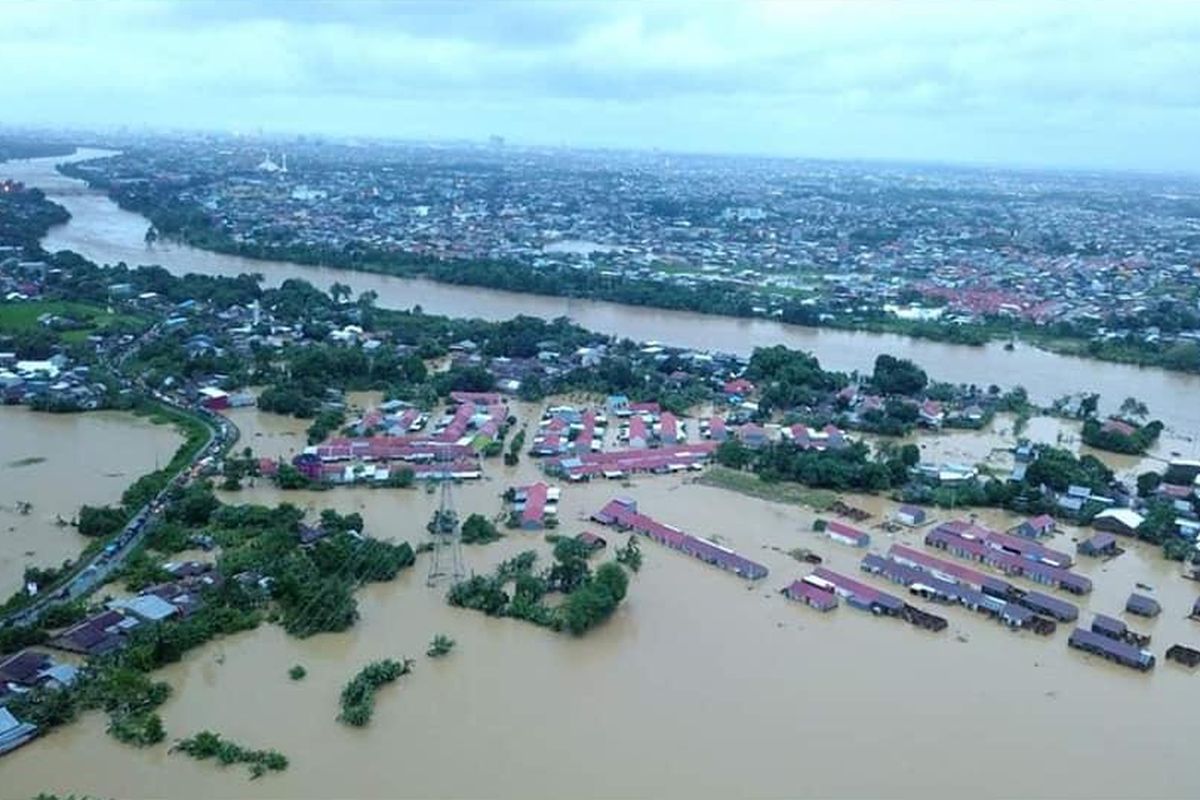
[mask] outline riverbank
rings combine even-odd
[[[236,257],[165,242],[147,246],[144,237],[150,223],[146,218],[121,209],[107,196],[55,171],[56,158],[7,164],[16,177],[46,190],[48,198],[66,207],[73,217],[68,223],[51,229],[41,243],[48,251],[72,250],[98,263],[155,263],[175,274],[235,275],[259,272],[269,287],[290,279],[304,279],[318,286],[350,282],[355,293],[374,292],[377,306],[404,309],[418,305],[430,313],[500,320],[523,314],[550,319],[566,316],[589,330],[645,341],[660,341],[683,347],[724,350],[747,356],[756,347],[779,344],[815,353],[828,369],[869,372],[877,353],[886,352],[925,366],[933,379],[959,383],[1024,385],[1034,403],[1045,405],[1067,393],[1099,392],[1103,399],[1102,411],[1114,410],[1133,386],[1167,425],[1183,432],[1200,432],[1200,405],[1186,400],[1200,390],[1200,376],[1065,356],[1022,345],[1009,352],[999,340],[980,347],[964,347],[895,335],[808,328],[765,319],[722,317],[594,301],[455,286],[432,281]],[[74,157],[80,160],[110,155],[113,151],[82,151]]]
[[[1102,337],[1103,329],[1093,324],[1060,321],[1047,325],[996,314],[966,323],[956,320],[903,318],[880,307],[850,311],[835,305],[826,307],[801,291],[784,287],[770,289],[731,280],[715,281],[678,266],[665,265],[655,274],[632,275],[559,264],[533,265],[522,261],[438,256],[374,248],[361,243],[339,248],[236,240],[211,222],[205,210],[167,193],[148,193],[129,184],[113,185],[104,176],[69,163],[58,167],[63,174],[82,180],[127,211],[144,216],[153,225],[146,240],[167,238],[198,249],[259,261],[280,261],[545,296],[580,298],[630,305],[745,318],[771,318],[785,323],[838,330],[894,334],[939,342],[973,345],[1018,340],[1053,351],[1092,359],[1200,373],[1200,344],[1185,339],[1162,345],[1156,327],[1154,338],[1132,334],[1118,338]]]

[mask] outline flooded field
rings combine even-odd
[[[1146,454],[1139,456],[1127,455],[1095,449],[1081,443],[1081,422],[1048,416],[1031,417],[1023,429],[1016,431],[1014,416],[999,413],[990,424],[979,430],[951,429],[935,432],[920,429],[903,438],[890,438],[867,435],[864,439],[875,444],[886,441],[901,444],[913,443],[919,445],[924,461],[989,467],[999,477],[1013,468],[1012,449],[1019,438],[1066,449],[1078,455],[1089,454],[1101,460],[1122,480],[1134,481],[1141,472],[1163,470],[1167,462],[1176,457],[1193,458],[1195,443],[1191,438],[1173,429],[1164,430],[1158,441]]]
[[[0,595],[6,597],[21,587],[23,571],[27,565],[54,566],[77,556],[89,541],[64,523],[74,519],[80,506],[117,503],[125,489],[139,476],[169,462],[182,440],[175,429],[119,412],[92,412],[84,414],[45,414],[18,407],[0,407]],[[28,514],[17,506],[29,503]]]
[[[124,797],[713,797],[749,796],[1056,797],[1194,797],[1200,780],[1185,769],[1193,725],[1179,703],[1194,690],[1195,676],[1167,662],[1145,676],[1067,650],[1065,625],[1049,639],[1011,631],[959,608],[933,608],[951,621],[939,636],[843,607],[825,616],[779,597],[778,588],[810,570],[785,554],[790,547],[811,547],[834,568],[855,574],[862,553],[813,534],[811,511],[754,500],[677,477],[643,477],[626,486],[605,481],[563,488],[561,533],[596,528],[583,520],[616,493],[632,495],[647,513],[689,531],[715,538],[770,567],[771,576],[754,586],[648,541],[627,602],[610,622],[581,640],[447,606],[442,591],[425,587],[425,558],[393,583],[372,586],[359,595],[361,622],[347,633],[295,641],[271,626],[208,646],[160,674],[177,690],[162,711],[171,738],[210,728],[250,745],[277,748],[292,759],[287,772],[249,783],[243,773],[168,755],[164,745],[139,752],[104,735],[102,717],[94,716],[6,757],[0,769],[4,796],[25,797],[41,789]],[[1117,615],[1137,581],[1150,584],[1166,611],[1156,621],[1131,620],[1132,627],[1153,634],[1156,654],[1176,641],[1197,644],[1200,625],[1185,618],[1197,590],[1152,550],[1134,546],[1114,561],[1080,563],[1097,584],[1085,607]],[[372,536],[419,541],[439,497],[422,489],[283,492],[262,484],[224,497],[229,502],[289,503],[361,512]],[[356,731],[335,723],[340,686],[367,660],[408,655],[419,658],[414,674],[382,691],[371,727]],[[525,458],[516,469],[492,464],[486,480],[454,490],[459,513],[499,514],[503,489],[537,477],[536,464]],[[482,572],[524,548],[549,553],[540,534],[511,532],[499,544],[465,548],[469,568]],[[888,534],[873,527],[895,504],[878,498],[849,495],[846,502],[871,511],[872,550],[883,551],[894,541],[919,542],[919,533]],[[292,446],[288,419],[236,410],[243,431],[270,432],[284,452]],[[442,662],[423,658],[424,647],[437,632],[456,638],[460,646]],[[1003,529],[1016,520],[1002,512],[986,512],[980,520]],[[1098,752],[1126,766],[1116,770],[1094,769]],[[285,673],[293,663],[307,667],[307,679],[293,683]],[[1052,543],[1069,552],[1077,531],[1067,530]],[[1021,769],[995,771],[997,751]],[[606,531],[611,548],[626,536]]]

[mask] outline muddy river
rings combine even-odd
[[[754,500],[673,476],[563,488],[561,533],[593,528],[585,517],[617,493],[635,496],[643,511],[694,533],[714,537],[769,566],[771,575],[755,586],[649,542],[628,599],[611,621],[580,640],[446,606],[442,592],[425,587],[425,559],[395,581],[359,593],[361,622],[349,632],[296,641],[270,626],[202,648],[161,674],[176,690],[162,711],[170,738],[210,728],[253,747],[276,747],[292,760],[288,771],[249,783],[243,772],[167,754],[167,746],[133,750],[104,735],[103,717],[92,715],[0,760],[0,797],[26,797],[41,790],[120,797],[223,798],[331,797],[678,798],[779,797],[1196,797],[1200,776],[1189,767],[1194,726],[1187,704],[1198,678],[1160,658],[1170,643],[1200,644],[1200,625],[1185,618],[1198,590],[1152,550],[1133,545],[1115,561],[1081,563],[1097,585],[1084,607],[1117,615],[1136,582],[1150,584],[1165,610],[1155,621],[1130,620],[1132,627],[1152,634],[1161,665],[1145,676],[1067,650],[1065,625],[1051,638],[1012,632],[960,608],[935,609],[950,620],[950,629],[935,635],[842,606],[826,616],[780,598],[777,589],[811,569],[785,555],[791,547],[811,547],[834,568],[855,574],[861,553],[813,534],[811,510]],[[355,290],[376,289],[384,302],[450,313],[569,313],[588,326],[646,338],[744,351],[758,342],[811,347],[835,367],[865,367],[881,349],[914,357],[940,376],[968,381],[1025,383],[1040,398],[1090,387],[1120,398],[1135,391],[1173,425],[1199,427],[1194,378],[1064,359],[1031,351],[970,350],[926,343],[437,286],[352,274]],[[334,277],[309,268],[238,261],[180,248],[140,249],[145,222],[42,168],[40,181],[77,216],[47,241],[101,260],[153,260],[177,270],[264,272],[274,282],[295,273],[328,285]],[[261,482],[225,499],[361,512],[372,536],[419,541],[438,497],[421,489],[281,492]],[[357,731],[335,723],[339,688],[367,660],[408,655],[418,659],[414,674],[381,691],[372,725]],[[537,478],[536,464],[525,458],[517,468],[490,463],[483,481],[454,490],[459,513],[500,514],[503,489]],[[243,409],[231,412],[256,452],[285,457],[304,445],[305,423]],[[479,572],[523,549],[549,550],[538,534],[512,532],[498,544],[465,548],[468,567]],[[963,439],[926,437],[925,450],[984,461],[1002,435],[988,432]],[[872,527],[895,505],[879,498],[847,496],[847,502],[871,511],[872,551],[917,538]],[[437,632],[459,641],[450,657],[432,662],[422,652]],[[982,521],[1007,528],[1016,518],[988,511]],[[1081,532],[1067,529],[1054,544],[1070,551]],[[295,663],[307,667],[308,678],[293,683],[285,673]],[[624,535],[609,533],[610,550]]]
[[[157,425],[129,414],[108,411],[83,414],[49,414],[32,412],[25,408],[0,406],[0,596],[6,597],[21,587],[23,571],[27,565],[55,566],[78,555],[88,540],[66,524],[75,518],[80,506],[118,503],[124,490],[138,477],[168,463],[183,438],[171,426]]]
[[[177,274],[190,272],[225,275],[260,273],[271,286],[290,278],[302,278],[323,289],[342,281],[358,292],[374,290],[382,307],[408,308],[418,304],[431,313],[505,320],[518,313],[551,318],[567,316],[589,329],[644,340],[748,354],[754,347],[781,344],[814,352],[828,368],[869,371],[877,355],[884,352],[913,359],[938,379],[959,383],[1025,385],[1034,401],[1044,403],[1070,392],[1098,391],[1106,408],[1113,408],[1131,394],[1145,400],[1153,414],[1190,437],[1200,434],[1200,376],[1065,357],[1024,345],[1009,353],[998,343],[975,348],[912,339],[907,337],[809,328],[764,320],[745,320],[626,306],[612,303],[528,295],[270,261],[261,261],[208,252],[172,243],[144,244],[148,221],[140,215],[122,210],[101,192],[90,190],[82,182],[58,174],[53,166],[64,159],[47,158],[0,163],[0,177],[13,177],[44,189],[49,198],[69,209],[72,220],[52,230],[42,243],[48,250],[71,249],[99,263],[158,264]],[[80,150],[73,161],[105,155],[112,151]]]

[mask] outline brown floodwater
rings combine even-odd
[[[88,540],[60,521],[73,521],[81,505],[100,505],[118,502],[125,489],[139,476],[169,462],[182,439],[172,426],[158,425],[129,414],[108,411],[73,414],[50,414],[34,412],[22,407],[0,406],[0,596],[6,597],[21,587],[23,571],[28,565],[55,566],[78,555]],[[19,513],[18,503],[32,504],[27,514]]]
[[[176,690],[162,711],[171,738],[210,728],[251,746],[277,748],[292,759],[288,771],[249,783],[243,772],[168,755],[166,745],[138,751],[105,736],[102,717],[92,715],[0,760],[0,796],[21,798],[43,790],[123,797],[221,798],[326,797],[921,797],[1195,797],[1200,780],[1188,767],[1193,724],[1184,704],[1195,675],[1165,662],[1146,676],[1067,650],[1067,625],[1049,639],[1010,631],[959,608],[935,609],[951,621],[940,636],[842,607],[826,616],[780,598],[777,589],[811,569],[784,554],[795,546],[811,547],[835,568],[855,574],[861,553],[812,534],[812,512],[759,501],[671,476],[563,487],[561,533],[591,528],[585,517],[615,494],[633,495],[647,514],[721,541],[768,565],[772,575],[755,586],[646,541],[646,566],[632,581],[629,599],[608,623],[580,640],[446,606],[442,592],[424,586],[425,559],[394,582],[369,587],[358,595],[362,620],[349,632],[295,641],[271,626],[206,646],[161,674]],[[349,276],[356,291],[374,289],[384,305],[496,318],[521,313],[572,317],[590,328],[646,339],[744,352],[761,343],[810,348],[833,368],[866,369],[879,351],[914,358],[938,377],[961,382],[1024,384],[1038,401],[1084,389],[1100,391],[1112,402],[1136,393],[1185,438],[1200,427],[1196,377],[1065,358],[1033,350],[971,349],[905,339],[504,293],[366,275]],[[41,187],[75,214],[45,242],[101,261],[158,262],[175,272],[263,272],[271,284],[295,275],[326,286],[346,273],[210,254],[178,246],[143,247],[145,220],[55,174],[49,160],[0,167]],[[1081,563],[1097,584],[1084,610],[1118,614],[1136,581],[1152,585],[1166,611],[1154,622],[1130,620],[1134,628],[1152,633],[1157,655],[1172,643],[1200,644],[1200,625],[1185,618],[1198,588],[1149,548],[1126,544],[1130,551],[1113,561]],[[422,489],[283,492],[261,482],[225,499],[359,511],[372,536],[419,541],[438,497]],[[404,654],[419,659],[414,674],[381,691],[371,727],[355,731],[335,723],[339,688],[366,660]],[[287,457],[303,446],[305,423],[247,409],[230,412],[257,453]],[[485,481],[455,489],[459,513],[500,514],[503,489],[538,477],[535,464],[525,458],[516,469],[490,464]],[[522,549],[549,550],[539,535],[515,532],[496,545],[466,548],[468,567],[481,572]],[[929,453],[987,459],[1005,434],[923,437]],[[847,496],[846,502],[872,511],[873,551],[919,538],[909,531],[892,536],[874,525],[896,505],[879,497]],[[459,648],[437,663],[421,655],[437,632],[455,637]],[[1004,529],[1017,518],[987,510],[980,521]],[[1054,542],[1068,551],[1083,532],[1068,528]],[[289,681],[285,671],[298,662],[309,670],[304,682]]]
[[[1012,449],[1020,438],[1064,448],[1077,455],[1091,455],[1102,461],[1123,481],[1134,481],[1140,473],[1148,471],[1161,472],[1174,454],[1189,455],[1194,451],[1193,441],[1175,429],[1165,429],[1158,441],[1144,455],[1127,455],[1101,450],[1082,444],[1080,422],[1051,416],[1034,416],[1019,433],[1015,429],[1013,415],[999,413],[988,425],[979,430],[949,429],[934,431],[919,429],[905,437],[893,438],[865,434],[861,438],[875,445],[885,442],[895,445],[918,444],[924,461],[986,467],[998,476],[1006,474],[1014,467]]]
[[[552,318],[567,316],[591,330],[676,345],[748,354],[754,347],[781,344],[814,352],[825,366],[835,369],[869,371],[878,353],[913,359],[936,378],[956,383],[1024,385],[1036,402],[1045,403],[1070,392],[1099,392],[1104,407],[1112,409],[1131,394],[1142,398],[1157,417],[1189,439],[1188,455],[1200,455],[1200,404],[1197,400],[1200,376],[1061,356],[1021,344],[1011,353],[998,343],[976,348],[913,339],[908,337],[811,328],[758,319],[746,320],[627,306],[613,303],[538,296],[271,261],[262,261],[209,252],[171,242],[147,246],[143,239],[149,224],[143,216],[122,210],[103,194],[54,171],[55,163],[104,156],[112,151],[81,150],[69,159],[34,159],[0,164],[0,177],[13,177],[39,187],[73,214],[71,221],[50,231],[42,243],[48,250],[71,249],[99,263],[158,264],[177,275],[189,272],[219,275],[261,273],[269,286],[290,278],[302,278],[323,289],[343,281],[357,292],[376,291],[381,307],[409,308],[417,304],[430,313],[498,319],[524,314]]]
[[[217,798],[332,797],[786,797],[1194,797],[1200,781],[1186,765],[1193,725],[1183,703],[1196,677],[1166,662],[1146,676],[1068,651],[1065,626],[1049,639],[1011,631],[959,608],[935,609],[951,621],[940,636],[842,607],[826,616],[780,598],[778,588],[809,570],[783,553],[792,547],[810,547],[835,568],[855,574],[861,553],[811,533],[811,511],[754,500],[674,476],[563,487],[561,533],[593,528],[584,518],[615,494],[634,495],[647,513],[691,531],[716,538],[769,566],[771,577],[755,586],[645,541],[646,566],[633,580],[628,600],[608,623],[580,640],[446,606],[442,592],[424,586],[425,559],[392,583],[370,586],[358,595],[362,620],[348,632],[295,641],[271,625],[203,648],[159,674],[176,689],[162,711],[171,738],[210,728],[250,745],[277,748],[292,759],[288,771],[249,783],[242,769],[223,769],[167,753],[167,747],[128,749],[104,734],[102,717],[92,715],[0,761],[0,796],[24,797],[41,790],[127,797]],[[1149,549],[1133,546],[1115,561],[1081,563],[1097,584],[1085,607],[1117,615],[1136,581],[1151,584],[1166,611],[1155,621],[1130,620],[1133,627],[1153,634],[1157,654],[1176,641],[1198,644],[1198,625],[1184,618],[1198,589]],[[322,492],[283,492],[261,483],[224,499],[361,512],[372,536],[418,541],[438,498],[422,489],[396,491],[351,488]],[[356,731],[335,723],[339,688],[364,662],[384,656],[416,656],[415,673],[380,692],[371,727]],[[455,488],[459,513],[500,514],[503,489],[538,477],[533,461],[514,468],[491,466],[487,480]],[[549,553],[540,535],[512,531],[497,545],[465,548],[469,568],[482,572],[524,548]],[[457,639],[459,647],[441,662],[422,656],[429,640],[439,632]],[[920,537],[908,531],[892,536],[874,526],[880,518],[868,521],[876,551]],[[846,501],[884,515],[896,507],[889,500],[851,495]],[[1007,528],[1016,518],[991,510],[980,521]],[[293,683],[285,673],[293,663],[306,666],[308,678]],[[1080,532],[1068,529],[1054,543],[1069,550]],[[257,429],[283,431],[272,416]],[[611,550],[625,535],[608,532]],[[995,769],[1000,758],[1015,768]],[[537,411],[522,405],[524,420]]]

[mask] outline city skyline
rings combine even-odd
[[[194,129],[420,140],[485,139],[494,133],[516,144],[798,157],[1173,172],[1200,172],[1200,159],[1189,145],[1200,132],[1200,89],[1190,77],[1200,73],[1200,14],[1184,3],[1162,3],[1143,9],[1111,2],[1087,15],[1067,5],[879,3],[628,4],[532,3],[285,4],[137,3],[91,4],[83,15],[69,3],[7,5],[1,10],[0,67],[12,77],[0,91],[9,125]]]

